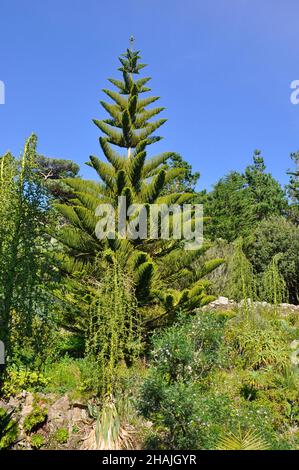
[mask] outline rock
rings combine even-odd
[[[299,340],[293,340],[290,344],[291,349],[294,350],[299,348]]]
[[[77,407],[73,407],[69,410],[68,415],[68,422],[69,422],[71,427],[82,421],[86,421],[88,418],[88,413],[86,409],[84,409]]]
[[[8,403],[8,407],[12,409],[13,408],[19,408],[21,406],[21,402],[19,398],[17,397],[13,397],[12,395],[9,399]]]
[[[247,305],[248,306],[254,305],[254,304],[250,298],[245,299],[247,300],[242,299],[238,304],[238,306],[243,307],[246,303]]]
[[[62,425],[67,419],[68,412],[70,408],[70,403],[69,399],[67,395],[64,395],[64,396],[60,398],[56,401],[49,407],[48,414],[48,421],[50,421],[57,424],[58,425]]]
[[[269,310],[274,308],[275,306],[265,301],[253,301],[249,298],[245,300],[243,299],[239,302],[229,299],[223,296],[219,296],[218,298],[201,308],[205,311],[212,310],[221,310],[225,311],[236,308],[244,308],[245,302],[248,307],[254,308],[255,310],[264,309],[268,308]],[[279,311],[282,316],[286,316],[292,313],[299,313],[299,305],[294,305],[286,303],[278,304]]]
[[[219,298],[218,296],[217,303],[219,305],[228,305],[229,303],[229,299],[226,297],[220,296]]]

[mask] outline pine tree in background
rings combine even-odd
[[[250,198],[249,190],[245,185],[244,176],[239,173],[234,171],[219,180],[215,185],[212,191],[205,196],[206,200],[205,205],[205,214],[211,217],[211,221],[207,226],[207,235],[213,240],[219,238],[230,241],[234,241],[238,237],[248,233],[252,225],[251,196]]]
[[[275,180],[271,174],[266,172],[266,167],[260,151],[256,150],[253,155],[253,164],[246,167],[244,173],[232,172],[218,181],[211,192],[206,195],[199,196],[199,200],[205,200],[205,215],[210,216],[212,221],[207,226],[206,234],[213,240],[219,238],[225,239],[232,242],[241,236],[245,237],[251,233],[253,228],[263,220],[271,217],[285,215],[287,212],[288,205],[285,193],[278,181]]]
[[[76,200],[71,200],[66,204],[58,204],[57,207],[67,223],[56,237],[68,249],[68,253],[60,258],[61,267],[71,274],[92,272],[95,259],[112,250],[116,255],[123,268],[128,270],[133,277],[137,298],[140,306],[151,306],[151,316],[164,317],[179,308],[193,309],[210,301],[211,297],[206,294],[207,281],[200,281],[203,276],[217,267],[223,261],[218,259],[201,266],[196,262],[208,247],[188,252],[183,249],[183,242],[176,240],[124,240],[117,238],[113,240],[100,240],[96,237],[95,230],[98,219],[95,214],[96,208],[102,203],[110,203],[117,209],[118,196],[126,196],[127,206],[133,203],[150,204],[176,204],[191,203],[196,194],[179,192],[163,195],[163,190],[181,175],[185,175],[186,168],[170,168],[164,167],[168,160],[177,156],[171,151],[147,159],[148,147],[162,138],[153,134],[167,120],[154,118],[163,111],[162,107],[147,108],[158,100],[158,96],[143,96],[151,90],[146,86],[150,78],[134,78],[146,64],[139,63],[140,54],[129,49],[119,58],[121,65],[122,80],[110,78],[109,81],[116,87],[118,91],[103,90],[112,102],[100,101],[110,118],[93,121],[105,135],[99,138],[101,148],[107,160],[105,163],[96,156],[91,156],[89,164],[97,173],[100,178],[100,182],[71,179],[65,180],[76,196]],[[100,278],[105,273],[97,273]]]
[[[270,173],[266,173],[266,166],[259,150],[255,150],[253,157],[253,165],[249,165],[245,170],[245,174],[244,175],[246,184],[249,189],[249,195],[251,199],[251,208],[253,221],[257,222],[269,217],[283,215],[287,208],[287,202],[285,194],[278,181],[276,181]]]
[[[64,184],[61,180],[65,178],[77,178],[80,168],[76,163],[70,160],[46,157],[42,155],[36,155],[36,172],[37,174],[43,182],[49,193],[57,200],[63,201],[72,197],[73,195],[68,186]]]
[[[184,170],[184,173],[181,174],[163,189],[163,194],[169,194],[177,192],[186,193],[194,192],[197,183],[200,176],[199,172],[192,173],[192,166],[186,161],[178,154],[174,154],[174,155],[170,157],[169,162],[165,164],[165,169],[172,168],[180,168]]]
[[[299,152],[294,152],[296,153],[291,153],[291,158],[295,164],[297,166],[296,167],[295,171],[289,171],[288,173],[290,176],[290,183],[289,185],[290,195],[295,201],[299,202]]]
[[[289,218],[297,225],[299,225],[299,152],[295,152],[290,155],[292,159],[296,166],[295,170],[286,172],[290,178],[287,186],[288,194],[290,199],[289,214]]]

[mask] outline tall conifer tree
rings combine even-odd
[[[75,194],[75,199],[69,200],[67,204],[58,204],[57,207],[67,223],[56,237],[68,248],[68,253],[61,258],[61,266],[72,275],[75,272],[93,272],[94,260],[98,257],[109,256],[109,250],[115,252],[119,260],[132,274],[140,306],[160,305],[161,310],[157,309],[163,317],[178,308],[192,309],[210,301],[211,297],[206,294],[205,289],[207,282],[200,280],[204,275],[217,267],[223,260],[214,260],[208,264],[198,265],[197,260],[208,247],[192,251],[185,251],[181,240],[122,240],[118,238],[114,240],[100,240],[96,237],[95,228],[98,220],[95,214],[96,208],[102,203],[110,203],[117,209],[118,196],[126,196],[127,206],[133,203],[150,204],[176,204],[191,203],[195,195],[181,192],[163,195],[163,189],[179,176],[185,174],[185,168],[166,168],[165,164],[169,158],[175,156],[175,152],[167,152],[148,158],[148,147],[161,139],[155,132],[167,120],[155,117],[165,109],[161,107],[148,108],[149,105],[157,101],[159,97],[146,95],[150,90],[147,85],[151,77],[135,78],[146,65],[139,62],[140,52],[127,49],[126,53],[119,57],[122,80],[112,78],[108,79],[118,90],[103,89],[104,93],[112,101],[101,101],[102,106],[108,114],[108,118],[101,120],[94,119],[94,123],[104,134],[98,139],[107,163],[95,156],[91,156],[88,165],[94,168],[100,178],[100,182],[71,179],[64,180]]]

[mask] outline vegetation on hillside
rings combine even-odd
[[[299,449],[299,373],[297,355],[299,341],[299,315],[286,308],[281,315],[280,303],[299,304],[299,226],[298,167],[289,171],[289,184],[284,189],[268,171],[260,151],[254,151],[253,162],[241,172],[233,171],[221,178],[210,191],[196,189],[199,176],[183,158],[172,150],[153,156],[150,149],[162,138],[155,133],[166,121],[157,117],[165,108],[151,106],[159,97],[150,95],[149,78],[140,75],[144,67],[139,52],[128,49],[120,58],[120,77],[108,79],[115,89],[103,89],[108,101],[100,101],[107,117],[93,121],[101,132],[99,139],[102,157],[90,156],[88,164],[94,171],[94,180],[84,180],[76,163],[38,154],[36,135],[29,136],[20,159],[8,153],[0,157],[0,340],[5,344],[6,360],[0,371],[0,448],[66,448],[80,430],[65,423],[50,434],[48,424],[53,395],[78,402],[88,414],[92,429],[84,439],[84,448],[97,449],[145,448],[161,449]],[[161,237],[165,214],[161,213],[157,223],[157,237],[125,237],[124,232],[141,234],[141,220],[148,220],[151,206],[161,204],[182,207],[198,203],[204,205],[204,242],[194,250],[186,250],[185,241],[174,236],[175,228],[183,225],[175,211],[170,212],[168,238]],[[31,412],[22,420],[18,410],[8,408],[9,399],[18,400],[24,390],[32,395]],[[221,294],[239,301],[238,307],[225,311],[212,310],[208,304]],[[117,224],[123,199],[128,206],[134,205],[134,211],[126,215],[121,227]],[[99,238],[98,228],[105,229],[109,221],[114,230]],[[112,218],[107,219],[107,204],[115,210]],[[292,153],[292,161],[298,165],[298,153]]]

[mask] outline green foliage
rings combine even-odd
[[[65,178],[74,178],[78,176],[79,170],[79,166],[74,162],[70,160],[59,159],[53,158],[49,158],[42,155],[37,155],[36,160],[36,172],[38,176],[49,192],[53,195],[55,199],[64,200],[73,196],[72,192],[69,191],[69,187],[61,180]]]
[[[254,306],[253,301],[265,301],[274,306],[273,310],[277,315],[279,303],[288,302],[290,297],[295,303],[298,299],[293,297],[295,284],[290,274],[291,270],[296,269],[297,257],[295,261],[294,247],[297,238],[293,237],[288,248],[291,256],[286,260],[285,251],[279,252],[278,240],[273,243],[273,239],[278,238],[283,239],[282,235],[271,234],[273,220],[261,222],[251,238],[244,239],[238,239],[234,242],[229,244],[220,240],[205,254],[207,260],[216,256],[222,256],[227,262],[208,276],[213,286],[211,293],[220,292],[231,299],[241,302],[244,313],[247,317],[253,314]],[[263,262],[259,263],[260,257],[264,257]],[[282,218],[282,223],[290,224]],[[289,286],[291,290],[291,297],[288,290]],[[266,228],[271,227],[267,233]],[[265,226],[264,231],[260,229]],[[273,257],[269,258],[272,253]]]
[[[269,266],[273,261],[274,257],[280,254],[275,262],[281,277],[284,279],[290,302],[297,303],[299,298],[299,259],[298,255],[299,249],[299,229],[295,225],[281,217],[262,221],[256,228],[245,244],[244,249],[248,258],[252,264],[254,271],[257,275],[259,284],[263,273],[267,270]]]
[[[228,262],[228,278],[227,289],[231,298],[244,301],[243,308],[246,318],[251,314],[251,302],[256,299],[256,290],[255,279],[252,265],[245,255],[243,249],[243,239],[237,239],[233,246],[233,252]]]
[[[290,353],[290,342],[298,333],[297,329],[284,320],[269,318],[266,312],[246,320],[242,311],[233,318],[211,312],[201,313],[191,320],[184,321],[166,330],[154,338],[152,357],[150,368],[141,389],[138,407],[141,414],[154,423],[146,441],[145,446],[157,449],[171,449],[258,448],[296,448],[297,444],[291,431],[298,421],[298,371],[291,366]]]
[[[246,186],[244,176],[237,172],[232,172],[219,180],[215,185],[212,192],[205,196],[203,201],[205,210],[205,215],[211,217],[205,231],[206,235],[212,239],[221,238],[230,241],[232,241],[248,232],[252,225],[252,215],[250,210],[251,202],[248,186]]]
[[[287,208],[287,202],[284,192],[278,182],[273,178],[271,174],[265,172],[264,160],[260,155],[260,151],[255,151],[253,158],[253,164],[248,166],[242,175],[235,171],[220,179],[214,187],[213,191],[206,196],[202,196],[205,204],[205,215],[210,216],[212,221],[206,226],[206,235],[213,239],[217,238],[221,238],[232,241],[241,236],[247,236],[259,222],[272,216],[278,216],[284,214]]]
[[[47,419],[48,413],[47,409],[41,407],[37,405],[35,405],[32,411],[25,417],[23,425],[23,428],[26,433],[29,434],[35,431],[43,425]]]
[[[173,154],[170,158],[168,163],[164,166],[167,168],[177,168],[184,169],[184,172],[183,172],[169,184],[167,186],[163,191],[163,194],[184,193],[190,193],[195,191],[195,187],[197,183],[200,176],[198,172],[193,173],[191,165],[187,162],[178,154]]]
[[[48,382],[44,375],[38,372],[29,370],[24,367],[17,368],[16,366],[11,366],[7,369],[1,391],[4,397],[8,398],[11,396],[16,396],[24,390],[29,391],[41,391],[47,386]]]
[[[253,165],[248,166],[245,170],[245,177],[252,203],[251,211],[253,215],[253,221],[255,222],[263,220],[272,216],[278,216],[284,213],[287,207],[287,204],[285,194],[280,185],[269,173],[265,173],[266,166],[259,150],[255,150],[253,157]]]
[[[45,445],[46,443],[45,437],[43,435],[36,433],[38,434],[33,434],[30,439],[30,443],[32,448],[35,449],[39,449]]]
[[[294,223],[298,226],[299,224],[299,152],[295,152],[290,155],[296,167],[292,171],[290,170],[287,172],[289,176],[289,183],[287,186],[288,195],[290,199],[290,202],[288,210],[288,218]]]
[[[100,407],[89,404],[88,409],[91,417],[96,420],[93,438],[92,448],[99,450],[113,450],[132,449],[133,447],[134,432],[128,422],[132,408],[129,397],[126,395],[122,395],[116,400],[108,396],[105,397]]]
[[[232,357],[235,362],[242,367],[256,370],[265,367],[274,367],[281,371],[290,364],[290,353],[288,344],[286,343],[285,334],[278,325],[276,325],[275,321],[257,317],[252,320],[240,320],[238,317],[235,321],[231,320],[230,324],[226,332],[226,341],[230,344]]]
[[[115,240],[99,240],[96,236],[96,226],[102,219],[95,215],[96,208],[102,204],[110,203],[116,210],[119,196],[125,196],[128,207],[131,203],[140,204],[176,203],[181,204],[191,202],[194,198],[193,187],[198,175],[192,175],[190,167],[181,157],[171,151],[148,158],[147,153],[149,146],[161,138],[151,134],[165,122],[165,119],[151,120],[164,109],[146,107],[156,101],[157,97],[142,98],[142,93],[150,90],[143,85],[150,79],[133,79],[141,68],[139,52],[128,51],[120,58],[123,80],[109,80],[119,91],[102,90],[114,103],[100,102],[109,115],[108,119],[93,121],[105,135],[100,137],[100,144],[107,161],[103,162],[95,156],[91,156],[88,164],[95,170],[100,178],[99,182],[82,181],[77,178],[69,178],[64,181],[76,197],[56,206],[64,219],[65,223],[55,235],[59,245],[66,254],[59,256],[57,263],[60,269],[69,274],[65,289],[59,293],[61,299],[65,299],[65,291],[69,292],[68,298],[74,307],[63,321],[65,326],[85,329],[80,324],[83,317],[88,317],[89,311],[82,299],[90,295],[81,288],[91,271],[94,280],[100,283],[103,277],[97,265],[99,259],[105,258],[105,253],[113,251],[122,268],[127,272],[135,286],[135,293],[140,310],[144,316],[142,321],[150,328],[173,320],[173,311],[181,309],[192,310],[209,302],[212,298],[208,295],[205,281],[198,285],[202,277],[214,269],[222,260],[216,260],[216,264],[206,265],[204,271],[196,269],[195,263],[209,247],[207,246],[193,252],[191,256],[184,248],[184,244],[179,240],[124,240],[118,232]],[[126,219],[126,228],[129,229],[135,216]],[[126,149],[126,155],[119,154],[116,147]],[[169,189],[178,186],[176,192],[169,194]],[[113,264],[112,257],[108,257],[107,261]],[[173,231],[173,215],[171,215],[171,226]],[[182,191],[188,186],[189,193]],[[77,296],[73,291],[80,292]]]
[[[17,438],[19,433],[18,428],[17,422],[14,420],[12,418],[13,411],[8,413],[2,408],[0,408],[0,450],[7,449],[13,445]]]
[[[262,293],[263,299],[274,305],[276,315],[278,313],[277,308],[278,304],[280,304],[288,298],[285,280],[283,278],[280,274],[279,270],[278,265],[280,259],[283,255],[280,253],[273,257],[271,262],[263,274],[262,281]]]
[[[134,294],[134,287],[128,276],[121,268],[115,258],[112,268],[109,264],[105,269],[106,273],[101,282],[96,282],[93,288],[92,304],[90,310],[89,322],[86,333],[86,346],[87,354],[96,360],[98,373],[98,386],[100,391],[104,394],[110,394],[114,392],[115,372],[115,368],[120,361],[125,360],[131,364],[140,352],[140,347],[141,333],[139,315],[137,309],[137,304]]]
[[[243,434],[240,429],[237,434],[229,433],[225,436],[220,439],[218,445],[218,450],[268,450],[268,445],[260,434],[254,430],[250,430]]]
[[[49,240],[45,235],[45,228],[50,219],[46,192],[36,173],[36,136],[32,135],[27,141],[20,161],[15,160],[9,153],[0,159],[0,290],[0,313],[1,329],[0,336],[6,347],[7,359],[11,359],[16,350],[25,347],[27,342],[30,341],[35,356],[42,352],[44,345],[40,343],[40,338],[34,337],[36,324],[40,318],[43,318],[43,325],[46,326],[50,321],[49,303],[50,295],[51,271],[47,253],[51,248]],[[45,279],[48,284],[45,290]]]
[[[152,357],[153,364],[142,387],[139,403],[139,409],[143,416],[154,422],[154,432],[158,433],[158,442],[154,439],[159,448],[182,449],[198,448],[199,443],[209,441],[213,432],[205,426],[204,407],[197,399],[200,393],[200,386],[196,378],[203,378],[217,363],[221,364],[224,360],[220,348],[223,326],[226,320],[222,317],[213,317],[207,314],[202,314],[193,319],[168,329],[162,334],[154,338]],[[210,408],[206,413],[214,414]]]
[[[59,444],[63,444],[67,443],[67,442],[69,438],[69,434],[67,429],[65,428],[60,428],[56,430],[53,436],[54,438]]]
[[[295,153],[291,153],[291,158],[295,164],[296,166],[295,170],[293,171],[289,171],[288,173],[290,176],[290,181],[288,186],[289,194],[291,198],[294,203],[298,203],[299,201],[299,152],[293,152]]]
[[[5,401],[23,391],[52,393],[87,402],[94,427],[84,443],[90,449],[130,449],[136,446],[136,429],[144,446],[156,449],[299,449],[299,401],[298,345],[299,323],[296,315],[280,316],[278,305],[284,301],[299,302],[298,168],[289,172],[289,206],[280,184],[268,173],[259,150],[254,152],[253,161],[242,173],[234,171],[219,180],[211,192],[194,193],[199,176],[181,156],[171,151],[150,157],[149,146],[162,138],[155,133],[166,121],[157,117],[165,108],[149,106],[160,98],[146,95],[150,78],[138,75],[144,67],[138,51],[128,50],[119,58],[121,79],[109,79],[115,90],[103,90],[109,101],[100,101],[108,117],[93,121],[102,134],[99,141],[106,163],[92,154],[87,164],[97,173],[97,182],[80,179],[78,165],[71,161],[47,158],[36,153],[37,138],[33,134],[27,141],[19,161],[9,153],[0,158],[0,340],[5,342],[7,361],[1,379],[1,393]],[[118,199],[125,195],[127,204],[143,205],[148,216],[151,204],[180,205],[201,202],[205,204],[206,240],[200,249],[188,251],[181,240],[171,238],[180,215],[170,214],[169,239],[160,239],[165,215],[159,216],[156,239],[126,239],[117,231],[115,238],[100,240],[96,234],[97,224],[103,222],[98,209],[102,204],[112,204],[118,214]],[[48,411],[45,402],[33,402],[33,411],[24,418],[23,428],[33,449],[45,447]],[[0,450],[12,447],[19,436],[15,413],[0,408]],[[198,310],[220,293],[242,302],[239,309],[223,313]],[[68,428],[60,428],[51,436],[58,447],[69,440]],[[132,231],[138,212],[126,216],[125,228]],[[267,300],[273,308],[252,305],[255,300]],[[298,152],[290,156],[298,165]],[[81,429],[75,426],[72,432],[79,434]]]
[[[45,392],[63,394],[67,393],[76,398],[77,397],[87,398],[91,395],[97,393],[97,386],[99,379],[97,364],[90,358],[78,359],[71,358],[66,356],[55,362],[47,364],[45,368],[45,375],[47,382]]]

